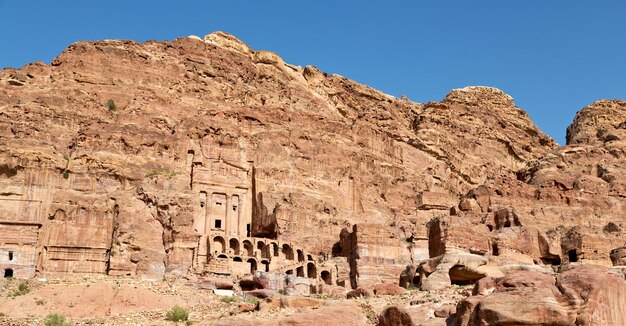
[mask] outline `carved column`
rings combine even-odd
[[[211,217],[212,207],[214,198],[212,197],[214,196],[213,192],[208,193],[207,191],[207,201],[205,205],[204,216],[205,225],[204,234],[210,234],[212,228],[214,224],[215,223]]]
[[[206,234],[205,229],[206,231],[206,213],[208,202],[208,195],[204,192],[200,192],[198,195],[198,200],[196,204],[196,208],[197,212],[194,218],[194,227],[198,233],[202,234]]]
[[[245,209],[245,195],[240,194],[239,197],[239,201],[237,209],[237,215],[238,231],[238,235],[241,236],[247,236],[246,231],[246,224],[242,219],[243,213],[242,215],[242,210]]]
[[[231,235],[232,225],[230,218],[231,219],[230,209],[229,208],[231,204],[231,194],[226,194],[225,216],[225,233],[228,237],[229,236]]]

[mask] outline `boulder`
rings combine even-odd
[[[621,247],[617,248],[611,250],[610,254],[610,258],[612,262],[613,266],[626,266],[626,245],[625,247]]]
[[[456,312],[456,306],[451,304],[447,304],[438,308],[434,311],[434,315],[437,317],[442,318],[448,318],[448,317]]]
[[[239,304],[236,310],[236,313],[241,313],[250,312],[254,311],[258,309],[258,304],[244,303],[240,304]]]
[[[320,286],[320,290],[322,294],[335,295],[345,295],[349,291],[344,287],[343,286],[329,285],[324,284]]]
[[[476,282],[472,291],[472,295],[486,295],[490,294],[495,291],[496,287],[496,284],[493,278],[489,277],[486,277],[481,279]]]
[[[422,281],[421,288],[424,290],[433,290],[442,289],[454,283],[461,284],[473,283],[486,276],[499,277],[503,275],[497,266],[488,265],[488,259],[482,256],[466,253],[457,253],[455,254],[446,254],[440,257],[434,258],[421,264]],[[433,265],[437,265],[435,269],[432,269]],[[433,271],[429,275],[428,271]]]
[[[424,306],[391,306],[384,309],[379,316],[377,326],[415,326],[419,325],[440,326],[445,326],[446,324],[445,319],[441,318],[436,318],[431,308]]]
[[[385,283],[381,284],[375,285],[371,288],[374,295],[398,295],[403,294],[407,292],[407,290],[397,285],[388,283]]]
[[[359,298],[363,297],[365,298],[370,297],[373,295],[373,291],[371,289],[363,287],[359,287],[359,288],[349,291],[345,296],[349,299]]]
[[[220,281],[215,281],[214,284],[215,289],[226,290],[232,290],[234,286],[234,283],[230,281],[224,280],[218,280]]]
[[[516,271],[494,281],[496,285],[494,293],[482,296],[472,296],[460,302],[457,307],[457,313],[451,317],[450,324],[462,326],[477,325],[626,325],[626,282],[612,274],[605,267],[590,265],[577,265],[556,276],[530,271]]]
[[[379,317],[378,326],[410,326],[414,325],[413,321],[411,317],[407,311],[401,308],[394,306],[392,306],[387,308],[383,311]]]

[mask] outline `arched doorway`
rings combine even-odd
[[[265,272],[269,272],[269,261],[265,260],[262,260],[261,263],[264,267],[263,268]]]
[[[316,267],[314,263],[308,263],[307,266],[307,277],[310,278],[314,279],[317,278],[317,274]]]
[[[248,256],[253,256],[254,249],[253,245],[250,241],[246,240],[243,242],[244,254]]]
[[[294,256],[293,254],[293,250],[289,244],[283,244],[282,247],[282,252],[286,260],[293,260]]]
[[[304,259],[304,254],[302,249],[298,249],[297,252],[297,256],[298,262],[304,262],[305,258]]]
[[[296,276],[300,277],[304,277],[305,276],[304,273],[304,267],[302,266],[296,268]]]
[[[225,251],[225,240],[221,236],[218,236],[214,237],[211,250],[215,253],[224,253]]]
[[[229,241],[229,248],[233,250],[234,255],[239,255],[240,249],[239,245],[239,241],[237,239],[233,238],[232,237]]]
[[[321,272],[321,277],[325,283],[325,284],[329,285],[332,285],[332,277],[330,272],[325,270]]]
[[[254,275],[257,269],[257,263],[255,259],[254,259],[251,258],[246,261],[250,264],[250,273]]]

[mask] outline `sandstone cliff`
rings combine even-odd
[[[189,37],[167,42],[98,41],[74,43],[49,64],[37,63],[0,71],[0,227],[5,228],[0,240],[21,255],[13,268],[26,274],[68,272],[131,275],[158,279],[166,275],[192,274],[199,246],[198,220],[206,200],[195,186],[207,175],[228,178],[229,169],[210,162],[223,162],[237,171],[249,171],[250,199],[245,208],[253,218],[248,235],[287,241],[323,257],[346,258],[334,275],[355,287],[366,281],[396,281],[405,266],[457,250],[486,256],[490,264],[559,264],[563,261],[589,261],[610,266],[610,250],[624,246],[624,144],[622,140],[624,102],[600,101],[580,112],[568,132],[568,146],[557,147],[503,91],[486,87],[468,87],[451,91],[442,101],[423,104],[395,98],[338,75],[328,75],[311,66],[303,68],[285,63],[278,55],[268,51],[256,51],[232,36],[218,31],[203,38]]]

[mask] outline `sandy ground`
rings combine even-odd
[[[209,325],[215,320],[236,314],[237,309],[244,299],[239,298],[232,302],[224,302],[223,298],[215,295],[211,290],[201,289],[181,282],[171,283],[164,281],[147,281],[99,276],[77,276],[60,279],[19,280],[15,279],[0,279],[0,326],[42,325],[44,317],[51,313],[61,314],[70,319],[74,325],[175,325],[165,320],[166,312],[176,305],[183,307],[189,311],[191,324]],[[413,302],[433,307],[454,303],[467,294],[468,289],[456,287],[441,293],[433,293],[417,291],[408,291],[405,295],[368,298],[361,298],[350,302],[359,305],[367,315],[370,324],[374,324],[381,311],[391,305],[401,305]],[[256,320],[274,320],[302,310],[281,309],[280,310],[247,312],[237,314],[245,318]],[[316,296],[320,299],[327,300],[329,305],[346,300],[341,297]],[[19,283],[25,283],[28,289],[27,293],[18,293]]]

